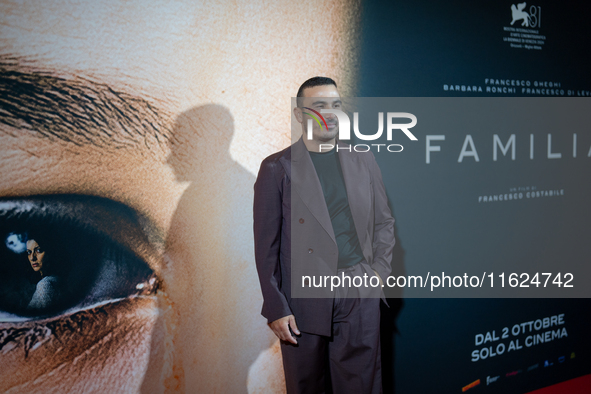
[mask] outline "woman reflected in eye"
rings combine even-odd
[[[31,266],[35,272],[39,272],[43,278],[42,266],[43,268],[43,262],[45,255],[45,251],[39,246],[38,242],[34,239],[27,240],[27,255],[30,262]]]
[[[40,280],[37,282],[36,289],[28,305],[27,309],[32,310],[41,310],[51,308],[59,305],[62,293],[61,289],[62,285],[60,276],[52,268],[51,255],[47,255],[44,246],[40,245],[38,241],[34,238],[29,238],[26,243],[26,253],[31,266],[34,272],[33,277]]]

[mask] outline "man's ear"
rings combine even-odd
[[[293,111],[296,118],[299,123],[303,123],[303,113],[301,108],[299,107],[295,107]]]

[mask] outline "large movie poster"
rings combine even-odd
[[[211,393],[282,392],[283,380],[278,343],[260,313],[262,299],[254,265],[252,230],[252,189],[261,159],[289,145],[289,99],[304,80],[315,74],[335,76],[345,93],[352,86],[355,70],[348,65],[355,49],[354,33],[359,11],[355,2],[339,1],[289,3],[248,1],[229,2],[75,1],[37,2],[3,1],[0,7],[0,163],[1,167],[0,338],[0,391],[8,393],[89,392],[194,392]]]
[[[371,97],[414,97],[406,101],[399,98],[397,111],[417,111],[416,142],[401,137],[405,150],[397,155],[378,155],[397,222],[398,257],[407,274],[450,273],[455,269],[489,275],[494,271],[497,289],[488,299],[405,299],[395,338],[396,354],[394,364],[396,392],[479,392],[522,393],[591,373],[588,311],[591,305],[588,299],[515,299],[509,297],[573,297],[567,290],[586,289],[587,273],[575,276],[574,289],[561,288],[561,295],[534,285],[519,288],[526,276],[513,277],[518,286],[501,288],[501,273],[522,273],[551,272],[555,290],[565,273],[576,267],[585,269],[589,260],[590,219],[588,206],[591,146],[587,120],[571,123],[576,118],[587,117],[591,92],[589,48],[590,38],[587,22],[591,9],[584,3],[528,2],[422,2],[367,2],[363,7],[359,95]],[[469,286],[447,297],[484,296]],[[406,295],[429,296],[406,287]]]

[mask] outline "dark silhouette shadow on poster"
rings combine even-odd
[[[176,119],[170,143],[171,151],[168,163],[174,172],[178,182],[189,182],[178,204],[169,229],[165,254],[166,264],[174,265],[174,269],[167,269],[165,274],[166,292],[179,311],[174,346],[177,357],[181,354],[184,373],[180,387],[183,391],[247,393],[248,369],[268,344],[269,331],[252,329],[253,316],[260,316],[260,303],[255,302],[260,296],[260,289],[251,283],[258,283],[253,262],[248,260],[253,255],[252,246],[245,234],[252,234],[252,192],[254,177],[230,157],[230,145],[234,132],[234,120],[228,109],[220,105],[211,104],[194,108],[183,113]],[[142,388],[143,393],[150,392],[150,366]],[[208,387],[207,382],[217,386]]]
[[[395,393],[395,370],[396,362],[395,358],[396,338],[398,334],[397,321],[399,315],[404,305],[403,293],[400,288],[396,287],[391,288],[387,286],[384,289],[389,307],[380,302],[381,322],[380,338],[381,342],[382,376],[382,387],[385,394]],[[405,252],[398,234],[396,222],[394,228],[396,243],[393,251],[392,266],[392,271],[391,275],[397,277],[401,275],[406,275],[406,271],[404,261]],[[389,198],[389,204],[395,218],[394,210]]]

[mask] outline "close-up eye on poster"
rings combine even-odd
[[[591,209],[591,62],[590,3],[572,2],[338,0],[302,1],[40,1],[1,0],[0,12],[0,393],[46,393],[413,394],[417,393],[582,394],[591,392]]]

